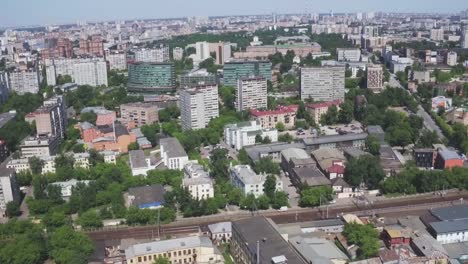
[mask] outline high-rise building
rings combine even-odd
[[[453,66],[457,65],[457,53],[453,51],[450,51],[447,55],[447,65],[449,66]]]
[[[144,49],[136,50],[135,53],[135,62],[139,62],[160,63],[169,61],[170,60],[169,51],[169,47],[167,46],[160,45],[160,47],[156,48],[148,49]]]
[[[62,119],[67,117],[63,116],[60,110],[59,105],[55,104],[56,105],[43,106],[39,108],[34,112],[34,116],[36,125],[36,129],[38,134],[50,134],[54,136],[63,137],[66,129],[63,125],[64,123]]]
[[[378,37],[379,35],[379,28],[375,26],[365,26],[363,29],[363,34],[368,36],[371,37]]]
[[[102,37],[103,36],[95,35],[85,39],[80,39],[79,43],[80,51],[81,54],[86,54],[98,56],[103,57],[104,55],[104,50],[103,45],[104,41]]]
[[[38,93],[39,90],[40,78],[38,71],[34,70],[30,70],[22,71],[17,70],[9,73],[9,87],[11,91],[14,91],[21,95],[27,93]]]
[[[383,81],[384,79],[382,66],[380,65],[369,64],[367,68],[367,88],[373,91],[374,92],[380,92],[383,88]]]
[[[94,61],[75,63],[73,66],[73,78],[75,83],[79,85],[102,86],[100,85],[108,86],[107,73],[107,63],[103,60],[94,60]]]
[[[300,91],[301,99],[304,100],[310,98],[316,101],[325,101],[344,100],[345,88],[345,67],[337,66],[330,66],[326,67],[307,67],[301,68],[300,81]]]
[[[430,39],[436,41],[440,41],[444,40],[444,32],[443,28],[434,28],[430,30]]]
[[[108,61],[110,70],[126,70],[127,68],[127,63],[126,54],[125,52],[121,52],[117,51],[115,52],[110,52],[107,54],[106,55],[106,60]]]
[[[210,121],[210,120],[219,116],[218,93],[218,86],[214,83],[209,85],[202,85],[194,87],[182,89],[180,92],[180,99],[181,117],[182,127],[184,130],[197,129],[201,129],[206,127]]]
[[[213,85],[218,83],[218,80],[216,75],[207,71],[206,69],[195,69],[181,76],[180,77],[180,87],[190,87],[202,85],[213,84]]]
[[[59,75],[63,76],[68,74],[77,85],[87,85],[96,86],[103,85],[107,86],[107,66],[106,61],[102,58],[84,58],[82,59],[62,59],[46,60],[45,63],[47,84],[52,86],[56,85],[56,82]]]
[[[175,75],[175,69],[174,64],[170,63],[130,63],[129,66],[129,70],[128,91],[135,93],[161,93],[174,92],[176,88]]]
[[[41,52],[41,56],[43,60],[47,59],[62,58],[71,58],[73,54],[72,44],[70,40],[71,39],[65,38],[53,38],[51,39],[45,39],[44,44],[44,48]]]
[[[8,203],[13,201],[20,202],[20,192],[18,183],[17,183],[15,170],[11,169],[4,168],[0,168],[0,216],[5,216],[6,206]]]
[[[57,130],[61,132],[58,134],[63,137],[68,125],[67,107],[65,99],[66,98],[62,95],[54,95],[54,96],[48,99],[44,100],[43,105],[47,107],[50,106],[55,106],[55,104],[58,108],[58,116],[61,123],[60,122],[61,129]]]
[[[361,60],[361,50],[356,48],[337,48],[337,51],[338,61],[344,61],[357,62]]]
[[[225,63],[223,72],[225,77],[223,78],[225,86],[229,86],[236,87],[239,79],[245,77],[255,76],[259,76],[263,77],[267,80],[271,80],[271,63],[268,61],[248,61],[240,60],[242,61],[233,60]]]
[[[205,42],[199,42],[195,43],[196,54],[196,58],[198,62],[200,62],[210,58],[210,46],[208,42],[204,41]]]
[[[184,49],[180,47],[177,47],[173,48],[173,59],[176,60],[181,60],[183,59]]]
[[[140,127],[147,124],[152,124],[159,121],[158,112],[159,108],[155,104],[138,102],[139,103],[130,103],[121,105],[120,108],[121,118],[123,122],[134,122],[136,126]]]
[[[212,52],[216,54],[215,64],[222,65],[224,65],[224,62],[231,58],[231,44],[228,42],[220,42],[216,43],[211,43],[209,44],[210,50],[210,52]]]
[[[9,96],[9,88],[8,73],[6,72],[1,72],[0,70],[0,105],[6,102]]]
[[[467,24],[462,32],[461,39],[461,47],[465,49],[468,49],[468,26]]]
[[[247,77],[239,79],[236,91],[236,107],[237,111],[241,111],[249,109],[260,109],[267,108],[267,83],[266,78],[260,76],[258,77]]]

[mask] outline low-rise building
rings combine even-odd
[[[79,181],[75,179],[73,179],[68,181],[62,182],[55,182],[50,184],[50,185],[57,186],[59,187],[61,191],[61,195],[63,199],[68,200],[71,196],[74,188],[79,185],[81,184],[84,185],[89,185],[92,181],[87,180],[83,180]]]
[[[300,235],[289,238],[289,241],[298,253],[309,263],[334,263],[338,264],[343,263],[347,263],[349,259],[335,244],[333,240],[332,241],[325,239],[308,235]]]
[[[138,175],[142,175],[146,176],[148,171],[155,169],[157,167],[158,163],[154,158],[150,157],[146,157],[146,156],[143,150],[133,150],[129,152],[129,157],[130,165],[133,177],[134,176]]]
[[[422,148],[420,149],[413,149],[413,155],[416,166],[426,168],[433,168],[436,154],[434,150],[429,148]]]
[[[211,240],[217,244],[226,243],[230,242],[232,235],[232,223],[230,222],[219,222],[221,223],[217,223],[208,225],[209,233]]]
[[[268,144],[258,145],[247,147],[245,149],[251,161],[256,162],[262,158],[269,157],[273,160],[272,161],[276,163],[280,163],[282,158],[280,152],[286,149],[293,148],[305,149],[304,143],[291,143],[281,142],[277,142]]]
[[[224,127],[224,136],[226,144],[227,144],[238,150],[239,150],[246,146],[256,145],[256,137],[259,136],[263,138],[268,137],[271,142],[278,142],[278,133],[277,129],[269,128],[271,129],[263,129],[258,121],[248,121],[235,124],[230,124]]]
[[[298,105],[292,105],[290,106],[278,106],[276,110],[263,110],[251,109],[250,112],[252,119],[257,120],[261,124],[262,128],[276,128],[277,124],[279,123],[283,124],[285,129],[293,129],[295,125],[296,118],[296,114],[298,109]]]
[[[303,168],[305,167],[314,168],[318,167],[316,163],[304,149],[296,148],[289,148],[281,151],[281,168],[289,174],[292,174],[292,170],[295,168]]]
[[[35,137],[31,137],[23,141],[20,147],[21,154],[23,158],[36,157],[43,157],[52,156],[58,153],[60,142],[60,136],[42,135],[38,135]]]
[[[183,187],[187,188],[193,198],[197,200],[201,200],[210,198],[214,197],[214,192],[213,181],[209,175],[203,167],[196,161],[188,161],[184,166],[184,178],[182,183]]]
[[[166,240],[155,241],[147,243],[133,245],[126,249],[125,252],[126,263],[131,264],[152,264],[159,258],[167,258],[172,263],[224,263],[222,255],[213,245],[208,237],[191,236],[189,237],[183,237]]]
[[[160,147],[161,157],[165,166],[170,169],[178,170],[182,170],[184,166],[188,161],[188,156],[184,149],[180,143],[176,138],[162,138],[159,143]]]
[[[139,102],[135,103],[131,103],[120,105],[120,110],[121,120],[125,123],[132,122],[135,126],[139,127],[147,124],[149,125],[159,121],[158,112],[159,108],[155,105],[151,103],[146,103]]]
[[[118,152],[110,151],[103,151],[99,154],[103,155],[104,161],[106,163],[116,164],[117,160]]]
[[[444,96],[437,96],[433,98],[432,99],[432,110],[437,112],[441,108],[445,110],[452,108],[452,98],[448,98]]]
[[[311,187],[316,187],[325,186],[330,187],[332,186],[331,182],[318,168],[308,167],[301,168],[294,168],[290,176],[291,181],[293,185],[297,188],[303,188],[304,186]]]
[[[450,150],[446,149],[439,149],[435,160],[434,167],[437,169],[447,169],[455,167],[463,167],[464,162],[461,156],[455,151]]]
[[[315,124],[320,124],[320,120],[323,115],[327,113],[329,108],[333,106],[337,107],[338,112],[340,109],[339,107],[342,102],[341,100],[335,100],[333,101],[318,103],[308,104],[307,103],[306,108],[313,120],[314,120]]]
[[[313,138],[306,138],[301,141],[306,145],[306,150],[311,151],[322,148],[332,148],[343,149],[351,147],[357,148],[362,150],[365,146],[365,144],[368,134],[366,133],[348,133],[350,134],[339,135],[321,136]]]
[[[254,194],[256,198],[264,194],[263,186],[267,177],[265,174],[256,174],[249,165],[237,165],[229,168],[230,179],[233,185],[240,189],[244,195]],[[282,181],[277,178],[276,183],[276,190],[280,191],[284,189],[283,188]]]
[[[165,204],[164,195],[165,191],[162,185],[156,184],[157,185],[135,187],[129,188],[127,193],[124,194],[125,203],[127,207],[135,206],[141,209],[156,209],[161,207]]]
[[[6,207],[9,202],[15,201],[19,203],[21,198],[19,187],[16,178],[16,174],[14,170],[6,168],[0,168],[0,219],[5,215]]]
[[[323,148],[312,151],[312,155],[317,162],[320,168],[329,178],[329,179],[333,179],[337,176],[343,175],[336,166],[342,167],[344,171],[346,159],[342,153],[342,152],[337,149],[329,148]]]
[[[20,159],[13,159],[9,161],[6,165],[7,168],[14,169],[17,173],[21,172],[30,171],[30,167],[29,158],[22,158]],[[56,173],[56,166],[55,162],[56,156],[41,156],[37,158],[39,158],[42,162],[42,169],[41,174],[49,173]],[[74,167],[77,168],[89,169],[90,165],[89,158],[90,157],[89,153],[73,153],[72,157],[74,161]]]

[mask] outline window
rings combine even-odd
[[[183,250],[183,255],[186,255],[187,254],[186,250]]]
[[[144,261],[147,261],[147,257],[145,255],[143,258]]]
[[[140,257],[138,257],[138,262],[141,262],[142,260],[142,258]]]

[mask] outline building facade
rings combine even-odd
[[[210,121],[210,120],[219,116],[218,91],[218,85],[201,85],[199,86],[180,90],[180,98],[181,120],[183,130],[197,129],[201,129],[206,127]]]
[[[253,194],[257,198],[264,195],[264,190],[263,186],[268,175],[262,174],[256,174],[249,165],[237,165],[229,168],[229,172],[231,183],[236,187],[240,189],[244,195]],[[276,181],[276,191],[282,191],[283,189],[282,181],[277,178]]]
[[[457,65],[457,53],[453,51],[450,51],[447,55],[447,65],[449,66],[453,66]]]
[[[245,77],[255,76],[259,76],[263,77],[267,80],[271,80],[271,70],[272,64],[268,61],[230,61],[225,63],[223,73],[224,73],[224,77],[223,81],[225,86],[229,86],[236,87],[238,83],[238,79]]]
[[[316,124],[320,124],[320,120],[322,116],[328,112],[328,110],[331,106],[335,106],[339,111],[340,107],[340,104],[343,102],[340,100],[335,100],[333,101],[326,102],[320,103],[316,103],[308,104],[307,103],[306,108],[310,115],[313,119],[315,123]]]
[[[201,200],[210,198],[214,197],[214,192],[213,181],[210,177],[207,171],[196,161],[188,161],[184,166],[184,177],[182,183],[183,188],[187,188],[193,198],[197,200]]]
[[[120,106],[120,110],[121,120],[125,123],[133,122],[135,126],[139,127],[148,124],[152,124],[159,121],[158,112],[159,108],[155,104],[138,102],[139,103],[132,103],[124,104]]]
[[[344,61],[357,62],[361,60],[361,51],[360,49],[352,48],[337,48],[336,52],[337,50],[338,61]]]
[[[216,75],[207,71],[206,69],[197,69],[180,76],[180,87],[184,88],[186,87],[190,87],[202,85],[213,85],[218,83],[218,79]]]
[[[444,39],[444,30],[441,28],[434,28],[430,30],[430,39],[436,41],[443,41]]]
[[[102,37],[103,36],[96,35],[89,37],[80,39],[79,44],[79,50],[81,54],[85,54],[97,56],[102,57],[104,56],[104,50],[103,46],[104,40]]]
[[[41,157],[52,156],[58,153],[60,142],[60,137],[56,136],[48,135],[39,135],[34,138],[29,138],[24,141],[20,146],[21,154],[23,158],[27,158],[36,156],[37,157]]]
[[[174,92],[176,88],[175,75],[175,69],[174,64],[170,63],[132,63],[127,67],[129,68],[128,91],[134,93],[159,93]]]
[[[106,60],[108,61],[109,65],[109,69],[112,70],[123,71],[127,69],[127,56],[125,52],[121,52],[115,51],[117,52],[108,52],[110,53],[106,55]]]
[[[376,65],[372,64],[367,66],[367,89],[369,89],[374,92],[379,92],[384,88],[383,85],[384,78],[383,69],[381,65]]]
[[[184,53],[184,49],[180,47],[176,47],[174,48],[173,49],[173,59],[176,60],[182,60],[183,58]]]
[[[246,146],[256,145],[256,137],[259,136],[263,138],[267,137],[273,142],[278,142],[278,133],[277,129],[263,129],[258,121],[247,121],[235,124],[231,124],[227,125],[224,129],[224,137],[226,144],[227,144],[239,150]]]
[[[100,86],[108,86],[107,73],[107,63],[103,60],[95,60],[95,61],[75,63],[73,67],[73,78],[75,83],[79,85]]]
[[[165,166],[169,169],[178,170],[182,170],[184,166],[188,161],[188,156],[184,149],[180,143],[176,138],[162,138],[159,142],[160,147],[161,157]]]
[[[137,62],[158,63],[168,62],[170,60],[169,53],[169,48],[170,47],[161,45],[161,46],[157,48],[136,50],[135,53],[135,61]]]
[[[296,119],[296,114],[298,109],[298,105],[292,105],[288,106],[278,106],[276,110],[263,110],[251,109],[250,114],[253,119],[260,123],[262,128],[266,129],[267,128],[276,128],[277,124],[280,123],[284,125],[285,129],[289,130],[294,128]]]
[[[267,82],[266,78],[262,77],[248,77],[246,78],[241,78],[238,80],[236,92],[236,107],[237,111],[241,111],[251,109],[262,109],[267,108]]]
[[[19,186],[16,180],[16,175],[14,170],[6,168],[2,168],[0,171],[0,218],[5,215],[6,207],[9,202],[15,201],[19,203],[21,198],[20,193]]]
[[[332,67],[307,67],[301,68],[300,81],[300,92],[301,100],[311,98],[315,101],[323,101],[344,100],[345,88],[344,84],[345,82],[345,67],[337,66]]]
[[[20,95],[27,93],[31,93],[35,94],[39,92],[40,77],[38,71],[34,70],[30,70],[22,71],[17,70],[9,73],[9,90],[14,91]]]

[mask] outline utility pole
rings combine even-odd
[[[158,208],[157,222],[158,230],[158,239],[160,239],[160,208]]]

